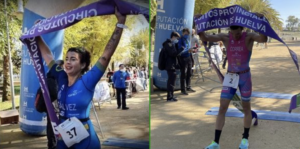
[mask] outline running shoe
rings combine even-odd
[[[248,149],[249,145],[248,139],[243,138],[240,145],[239,144],[239,149]]]
[[[218,145],[216,142],[212,141],[212,143],[208,146],[204,148],[207,149],[220,149],[219,143]]]

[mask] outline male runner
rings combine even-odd
[[[252,49],[254,41],[259,42],[266,42],[268,37],[262,34],[243,32],[243,27],[239,26],[230,26],[230,32],[227,34],[222,33],[215,35],[208,35],[203,32],[200,32],[199,35],[202,41],[216,42],[221,41],[223,42],[227,50],[228,66],[228,70],[223,83],[223,88],[221,94],[220,106],[219,111],[216,122],[215,137],[214,141],[208,146],[204,149],[220,149],[219,141],[222,130],[225,123],[225,114],[228,108],[230,101],[233,98],[238,86],[241,93],[242,101],[242,105],[244,112],[244,131],[243,135],[242,140],[239,147],[241,149],[248,149],[249,143],[248,144],[249,131],[252,119],[250,99],[252,91],[252,86],[250,69],[249,64],[252,52]],[[260,18],[263,15],[257,14]]]

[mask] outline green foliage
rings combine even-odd
[[[8,22],[9,28],[10,41],[11,49],[14,50],[17,48],[18,48],[18,42],[14,42],[17,40],[18,40],[21,34],[21,27],[22,23],[14,14],[13,16],[14,13],[17,9],[17,0],[7,0],[7,9],[6,9],[8,16],[6,20],[6,17],[5,12],[4,3],[2,0],[0,3],[0,46],[0,54],[1,56],[9,54],[8,53],[7,37],[6,22]]]
[[[151,0],[150,3],[151,3],[150,6],[151,6],[150,9],[151,16],[150,17],[150,22],[153,22],[151,21],[155,18],[153,17],[156,16],[156,12],[157,6],[156,0]]]
[[[16,13],[17,7],[17,0],[7,0],[7,7],[6,9],[4,5],[4,1],[0,1],[0,53],[2,65],[3,75],[3,84],[2,101],[6,101],[10,99],[11,94],[10,96],[9,67],[8,68],[9,61],[8,52],[7,30],[7,22],[9,26],[8,30],[9,34],[8,40],[9,39],[11,48],[12,58],[16,61],[20,60],[19,55],[15,54],[20,45],[20,43],[18,40],[21,34],[21,20],[17,18],[14,14],[15,11]],[[6,13],[7,11],[7,17],[6,15],[5,11]],[[18,57],[13,57],[13,56],[17,56]]]
[[[146,66],[147,68],[149,54],[149,30],[147,29],[143,30],[142,30],[137,34],[131,37],[130,41],[131,45],[132,48],[130,52],[131,52],[131,58],[129,62],[130,65],[139,66]]]
[[[68,49],[72,47],[84,47],[92,54],[91,64],[94,64],[99,58],[103,52],[115,28],[117,21],[116,17],[113,15],[106,16],[87,18],[76,24],[66,29],[65,32],[64,44],[63,51],[65,56]],[[128,34],[125,34],[126,30],[124,30],[119,44],[114,54],[111,59],[111,62],[116,61],[124,60],[124,57],[128,51],[131,47],[127,39]],[[135,28],[131,25],[137,20],[136,16],[128,16],[127,19],[126,24],[130,29]]]
[[[252,12],[255,12],[263,14],[268,20],[270,24],[272,27],[273,28],[277,30],[282,30],[283,23],[280,19],[279,17],[279,13],[274,9],[271,6],[270,2],[267,0],[240,0],[242,1],[238,1],[235,3],[241,6],[245,9]]]
[[[292,30],[292,32],[295,28],[300,27],[300,22],[299,18],[298,18],[294,16],[289,16],[287,20],[285,21],[288,23],[286,27],[290,30]]]
[[[225,8],[223,7],[229,6],[230,2],[229,0],[195,0],[195,3],[194,14],[203,14],[210,10],[210,9],[217,8]]]

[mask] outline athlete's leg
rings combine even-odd
[[[249,71],[248,73],[242,74],[240,76],[240,83],[239,85],[241,93],[242,99],[242,104],[244,112],[244,127],[245,129],[243,137],[244,138],[248,139],[248,135],[252,120],[251,106],[250,99],[251,101],[252,87],[251,74]]]
[[[225,115],[226,113],[231,100],[225,99],[221,99],[220,102],[219,112],[217,117],[216,124],[216,130],[222,130],[223,127],[225,123]]]
[[[242,103],[244,114],[244,131],[243,135],[242,140],[239,146],[240,149],[248,149],[249,145],[248,139],[249,135],[249,132],[252,120],[251,105],[251,101],[250,103],[251,98],[252,90],[251,73],[249,72],[241,75],[240,76],[240,83],[239,85],[241,93],[242,99]]]
[[[222,99],[221,97],[220,102],[219,113],[218,113],[216,121],[215,132],[215,136],[214,141],[219,144],[219,140],[221,135],[222,129],[225,123],[225,115],[227,111],[230,101],[231,100],[226,99]]]
[[[214,141],[208,146],[204,148],[207,149],[218,149],[220,148],[219,144],[219,140],[221,135],[222,129],[225,123],[225,115],[226,113],[231,100],[236,91],[236,89],[229,87],[223,87],[221,94],[220,103],[219,112],[217,116],[215,130],[215,136]]]

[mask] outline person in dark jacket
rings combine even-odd
[[[168,74],[167,89],[167,101],[176,101],[178,100],[173,96],[175,84],[176,78],[176,68],[177,68],[179,64],[178,63],[177,57],[180,51],[178,51],[176,47],[177,47],[178,38],[180,38],[180,37],[179,33],[175,32],[175,31],[171,33],[171,38],[166,40],[163,44],[163,47],[166,53],[166,69]]]
[[[190,53],[194,50],[193,49],[190,44],[190,41],[189,36],[190,32],[188,28],[184,28],[182,31],[182,36],[179,40],[178,44],[178,48],[179,48],[181,52],[180,55],[181,55],[180,60],[180,66],[181,74],[180,79],[181,89],[181,93],[185,95],[188,95],[187,91],[194,92],[196,91],[192,89],[190,85],[191,79],[192,69],[193,61]]]

